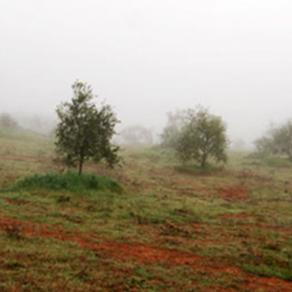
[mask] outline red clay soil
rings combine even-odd
[[[219,196],[223,199],[229,201],[244,201],[248,199],[248,190],[243,187],[239,186],[235,186],[233,187],[226,187],[217,189]]]
[[[241,219],[245,220],[253,217],[249,214],[242,212],[240,213],[233,214],[231,213],[227,213],[220,216],[221,218],[226,219]]]
[[[255,281],[251,280],[250,280],[246,286],[247,291],[251,291],[276,292],[291,292],[292,290],[292,282],[284,281],[280,279],[276,278],[264,278],[257,277]]]
[[[30,222],[20,221],[11,218],[0,216],[0,230],[17,230],[22,236],[29,237],[39,237],[50,238],[63,241],[75,243],[82,248],[87,249],[101,253],[105,256],[122,261],[131,260],[145,264],[152,264],[157,263],[169,266],[185,265],[190,267],[195,271],[206,273],[210,276],[216,277],[220,277],[220,274],[225,273],[242,280],[244,284],[243,290],[251,291],[288,292],[292,291],[292,282],[285,281],[277,278],[260,278],[248,274],[236,267],[217,262],[207,257],[203,257],[175,250],[156,247],[139,244],[129,244],[114,242],[106,242],[98,243],[94,242],[94,238],[91,234],[81,233],[77,236],[66,232],[59,228],[42,224],[38,224]],[[214,287],[214,291],[219,291]]]

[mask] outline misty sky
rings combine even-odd
[[[92,85],[95,93],[112,105],[125,125],[138,124],[160,129],[166,121],[166,112],[180,108],[193,107],[199,104],[209,107],[213,113],[221,115],[227,123],[232,138],[242,138],[251,141],[263,132],[271,122],[277,123],[292,117],[292,1],[286,0],[125,0],[0,0],[0,111],[39,113],[45,116],[52,116],[57,104],[71,97],[71,84],[77,79],[86,81]]]

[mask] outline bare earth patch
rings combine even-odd
[[[248,191],[246,188],[239,186],[234,186],[232,187],[225,187],[217,189],[219,196],[223,199],[227,201],[245,201],[249,198]]]
[[[131,260],[143,264],[162,264],[170,267],[175,266],[188,266],[198,273],[205,273],[212,277],[220,277],[221,274],[227,274],[232,277],[239,279],[242,283],[242,288],[248,291],[268,291],[273,292],[277,291],[286,292],[292,291],[292,283],[276,278],[256,277],[244,272],[237,267],[220,262],[207,257],[203,257],[180,251],[136,243],[124,243],[104,241],[100,243],[96,242],[96,237],[91,234],[82,233],[78,234],[68,233],[56,226],[50,226],[43,224],[38,224],[30,222],[19,221],[8,217],[0,216],[0,229],[4,230],[11,229],[18,229],[22,236],[27,237],[39,237],[50,238],[62,241],[71,242],[77,244],[82,248],[91,250],[108,257],[123,261]],[[213,291],[220,291],[215,286]]]

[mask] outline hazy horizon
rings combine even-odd
[[[14,0],[1,0],[0,5],[0,34],[1,38],[0,61],[1,82],[0,91],[0,112],[32,114],[53,118],[56,105],[72,98],[71,85],[77,78],[92,85],[94,92],[103,100],[112,105],[124,126],[138,124],[160,131],[166,123],[166,113],[178,109],[190,108],[200,104],[210,109],[212,113],[222,116],[228,127],[228,132],[231,139],[242,139],[250,143],[264,132],[271,123],[280,123],[292,117],[291,109],[292,43],[292,3],[284,0],[272,1],[231,0],[183,1],[152,1],[148,0],[102,1],[44,1],[28,0],[23,2]]]

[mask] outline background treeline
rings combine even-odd
[[[91,87],[83,82],[77,81],[72,85],[73,95],[71,101],[60,105],[57,110],[58,121],[50,123],[36,116],[30,120],[33,130],[39,128],[41,133],[47,130],[46,134],[55,140],[57,160],[71,167],[78,165],[80,174],[84,163],[88,160],[100,161],[105,160],[112,166],[118,162],[120,146],[125,147],[154,146],[173,151],[178,159],[183,163],[195,163],[203,169],[211,163],[226,163],[230,144],[226,130],[226,125],[222,117],[215,115],[202,106],[198,106],[194,109],[179,110],[167,114],[167,122],[162,132],[157,136],[152,129],[139,125],[125,127],[117,132],[117,126],[120,122],[110,105],[97,104]],[[292,122],[288,121],[282,125],[272,128],[262,137],[255,141],[255,149],[252,154],[253,158],[261,159],[271,156],[280,156],[292,161]],[[13,130],[23,130],[28,124],[7,113],[1,113],[0,118],[0,129]]]

